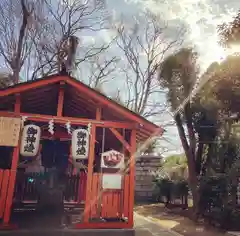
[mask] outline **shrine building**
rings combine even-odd
[[[38,80],[22,83],[0,90],[0,231],[10,229],[14,230],[47,227],[57,228],[66,227],[77,230],[88,229],[133,229],[133,219],[135,170],[135,163],[134,159],[138,143],[144,143],[152,137],[162,135],[163,129],[140,116],[79,81],[67,75],[53,75]]]

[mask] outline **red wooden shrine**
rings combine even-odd
[[[89,152],[88,158],[86,164],[88,170],[77,173],[74,167],[68,179],[68,184],[71,188],[73,193],[69,201],[69,198],[64,201],[64,205],[69,205],[82,204],[81,220],[73,225],[79,229],[104,228],[133,228],[134,188],[134,176],[135,166],[134,158],[137,143],[146,141],[152,135],[161,135],[163,130],[159,127],[143,118],[75,79],[69,76],[54,75],[52,76],[30,82],[21,83],[11,87],[0,90],[0,117],[27,117],[26,121],[41,126],[42,130],[42,135],[41,139],[48,138],[53,138],[46,128],[50,120],[54,120],[56,130],[53,136],[60,139],[70,140],[70,136],[64,126],[68,121],[75,127],[91,125]],[[0,169],[0,220],[2,228],[10,227],[16,201],[26,205],[29,204],[35,205],[37,201],[34,184],[26,181],[26,175],[19,170],[19,145],[13,147],[13,151],[10,169]],[[130,164],[123,173],[122,186],[122,190],[103,190],[101,185],[104,172],[100,167],[100,159],[101,147],[104,137],[105,151],[113,149],[125,154],[126,163]],[[121,217],[127,220],[120,221],[116,220],[108,221],[93,220],[91,219],[116,218]],[[69,166],[72,166],[71,153],[69,159]],[[103,138],[103,128],[106,132]],[[0,158],[5,158],[3,157],[0,152]]]

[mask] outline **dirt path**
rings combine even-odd
[[[196,224],[188,218],[178,211],[182,211],[183,210],[179,210],[177,211],[176,209],[172,210],[166,209],[163,204],[153,204],[149,205],[144,205],[136,206],[135,208],[135,212],[141,215],[146,217],[148,219],[159,224],[163,229],[171,230],[181,235],[186,236],[231,236],[233,235],[227,233],[221,232],[213,228],[209,227],[206,228],[203,224]]]
[[[135,235],[138,236],[179,236],[179,234],[177,234],[168,229],[162,227],[162,226],[155,222],[151,220],[146,217],[140,215],[136,213],[134,215],[134,219]]]

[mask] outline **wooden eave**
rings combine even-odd
[[[85,114],[88,119],[95,119],[96,112],[96,107],[101,107],[103,111],[103,120],[114,121],[125,121],[130,122],[136,125],[138,131],[137,134],[137,139],[142,140],[146,139],[154,133],[158,133],[160,136],[163,132],[163,129],[147,120],[139,115],[122,106],[104,95],[81,82],[69,76],[54,75],[28,82],[21,83],[4,89],[0,89],[0,110],[12,110],[14,106],[15,96],[17,94],[21,94],[21,103],[22,105],[21,110],[28,109],[32,113],[54,115],[56,114],[58,99],[59,88],[60,84],[64,84],[64,95],[63,116],[76,117],[80,114]]]

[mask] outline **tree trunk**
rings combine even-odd
[[[208,145],[208,147],[207,156],[205,161],[203,165],[202,166],[201,172],[201,176],[205,176],[208,170],[207,169],[208,165],[209,166],[213,152],[214,147],[213,143],[210,142]],[[212,142],[214,140],[213,138]]]
[[[13,75],[12,73],[13,79],[14,84],[17,84],[19,82],[19,78],[20,70],[16,68],[17,69],[13,69]]]
[[[195,169],[195,166],[191,167],[190,168],[191,164],[189,164],[189,185],[192,193],[193,207],[193,214],[194,220],[197,220],[197,218],[199,210],[199,200],[200,198],[198,188],[198,181]]]
[[[229,141],[232,123],[233,122],[229,121],[225,123],[225,137],[224,135],[222,150],[219,157],[220,157],[220,172],[223,173],[224,173],[225,169],[227,154],[226,156],[229,146]]]
[[[198,188],[198,182],[195,161],[195,155],[194,157],[195,149],[194,151],[192,146],[191,148],[188,143],[184,129],[182,123],[181,119],[180,114],[175,115],[175,119],[177,126],[180,139],[186,155],[188,164],[188,170],[189,176],[188,180],[190,189],[191,189],[193,201],[193,216],[195,220],[197,218],[198,208],[199,197]],[[195,145],[193,140],[192,144]]]
[[[23,48],[25,35],[27,27],[28,21],[29,15],[30,17],[30,12],[28,11],[24,0],[21,0],[21,4],[22,12],[23,15],[22,22],[19,33],[17,45],[16,54],[12,62],[12,65],[11,65],[13,72],[13,79],[15,84],[17,84],[19,81],[19,75],[21,68],[23,64],[22,55]]]
[[[196,170],[198,177],[201,173],[201,172],[202,167],[201,169],[202,164],[201,166],[202,161],[202,157],[204,148],[204,145],[201,139],[199,139],[199,142],[196,154]]]

